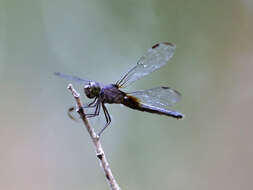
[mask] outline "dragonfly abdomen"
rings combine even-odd
[[[157,107],[144,104],[141,103],[139,99],[132,96],[130,96],[126,95],[124,99],[123,104],[124,105],[130,108],[137,110],[151,113],[155,113],[156,114],[169,116],[174,118],[179,119],[183,118],[184,115],[178,112],[171,110],[160,108]]]
[[[184,115],[180,113],[173,110],[164,109],[148,105],[142,104],[140,104],[140,110],[143,111],[151,113],[155,113],[157,114],[169,116],[177,119],[180,119],[184,117]]]

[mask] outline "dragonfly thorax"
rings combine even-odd
[[[92,99],[93,98],[97,97],[97,95],[98,97],[101,90],[101,88],[99,84],[95,82],[89,82],[88,84],[84,86],[84,92],[87,97]]]

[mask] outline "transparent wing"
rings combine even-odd
[[[90,82],[95,82],[95,81],[83,79],[76,76],[69,75],[58,72],[53,73],[57,76],[58,76],[65,79],[70,80],[83,84],[88,84]]]
[[[117,86],[122,88],[127,86],[137,80],[145,76],[158,69],[167,63],[172,57],[174,53],[174,51],[176,47],[175,45],[171,43],[166,42],[164,43],[159,43],[155,45],[151,48],[141,57],[137,63],[137,65],[135,66],[126,73],[116,84]]]
[[[141,91],[139,91],[128,93],[126,94],[128,95],[136,97],[140,100],[140,103],[147,105],[156,106],[154,107],[164,108],[169,107],[173,105],[181,99],[181,94],[177,91],[168,87],[158,87],[154,88]]]

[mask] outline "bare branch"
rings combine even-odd
[[[99,137],[95,132],[94,130],[90,125],[88,121],[84,112],[83,105],[80,99],[80,94],[74,89],[72,84],[69,84],[67,88],[71,91],[76,101],[77,105],[77,111],[81,117],[82,120],[90,136],[95,147],[96,155],[99,160],[100,164],[100,165],[103,169],[107,180],[112,190],[120,190],[120,188],[115,179],[110,168],[101,144]]]

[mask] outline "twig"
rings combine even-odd
[[[112,190],[120,190],[120,188],[115,179],[110,168],[101,144],[100,141],[99,137],[95,132],[94,130],[90,125],[86,117],[84,112],[83,105],[80,99],[80,94],[73,88],[72,84],[69,84],[67,88],[71,91],[76,101],[77,105],[77,111],[81,117],[82,120],[90,136],[95,147],[96,155],[100,162],[100,165],[103,169],[107,180]]]

